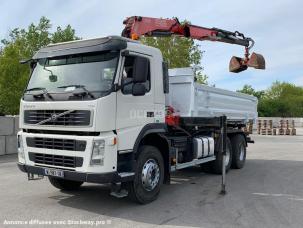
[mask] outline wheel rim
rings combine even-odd
[[[150,159],[145,162],[145,163],[142,170],[142,184],[145,190],[150,191],[151,191],[156,187],[159,182],[160,178],[160,171],[158,163],[153,159]]]
[[[240,146],[240,151],[239,160],[242,161],[244,160],[245,150],[244,146],[242,143]]]
[[[228,147],[226,147],[226,151],[225,162],[225,166],[228,166],[230,159],[230,151]]]

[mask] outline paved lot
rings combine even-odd
[[[117,199],[109,196],[109,188],[105,186],[93,185],[86,185],[79,191],[68,193],[61,192],[51,186],[46,179],[39,181],[28,182],[24,173],[19,172],[15,164],[15,157],[0,157],[0,228],[4,222],[17,221],[30,221],[34,223],[51,221],[52,222],[59,221],[67,223],[71,221],[76,222],[87,222],[91,221],[105,223],[115,227],[153,227],[159,225],[168,226],[222,227],[302,227],[303,223],[303,136],[290,137],[284,136],[254,136],[256,144],[250,144],[247,163],[243,170],[231,170],[227,176],[227,195],[223,196],[219,195],[220,185],[220,176],[202,173],[197,169],[190,169],[176,175],[173,184],[164,187],[158,200],[150,204],[142,206],[134,204],[126,199]],[[108,227],[109,225],[101,225],[97,227]],[[9,227],[22,227],[15,225]]]

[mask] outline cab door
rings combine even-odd
[[[154,102],[152,76],[151,67],[152,61],[152,57],[142,54],[129,52],[126,56],[123,57],[121,70],[120,73],[120,79],[121,89],[117,93],[117,101],[116,126],[118,138],[118,150],[131,150],[140,131],[145,125],[154,122]],[[138,73],[138,67],[141,68],[141,73],[147,72],[146,79],[144,82],[135,82],[135,74]],[[145,65],[138,66],[138,64],[144,64]],[[144,93],[142,93],[142,88],[144,88]]]

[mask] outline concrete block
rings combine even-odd
[[[1,116],[0,119],[0,135],[4,136],[7,135],[13,135],[14,133],[14,117],[10,116],[9,117],[5,116]]]
[[[5,153],[5,136],[0,136],[0,155],[4,155]]]
[[[6,150],[6,154],[13,154],[17,153],[17,138],[14,134],[14,136],[5,136]]]
[[[18,133],[19,129],[19,116],[15,116],[14,119],[14,134],[16,135]]]

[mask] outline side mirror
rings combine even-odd
[[[58,78],[57,80],[57,75],[50,75],[49,78],[50,82],[57,82]]]
[[[149,69],[149,63],[148,59],[143,57],[137,56],[135,59],[133,73],[133,82],[136,83],[143,83],[147,81],[147,77]]]
[[[122,92],[127,94],[131,94],[132,92],[133,81],[132,78],[122,78],[121,83],[121,88]]]
[[[132,95],[135,96],[141,96],[145,95],[146,91],[146,88],[144,84],[140,83],[135,83],[134,85],[133,83],[132,90]]]

